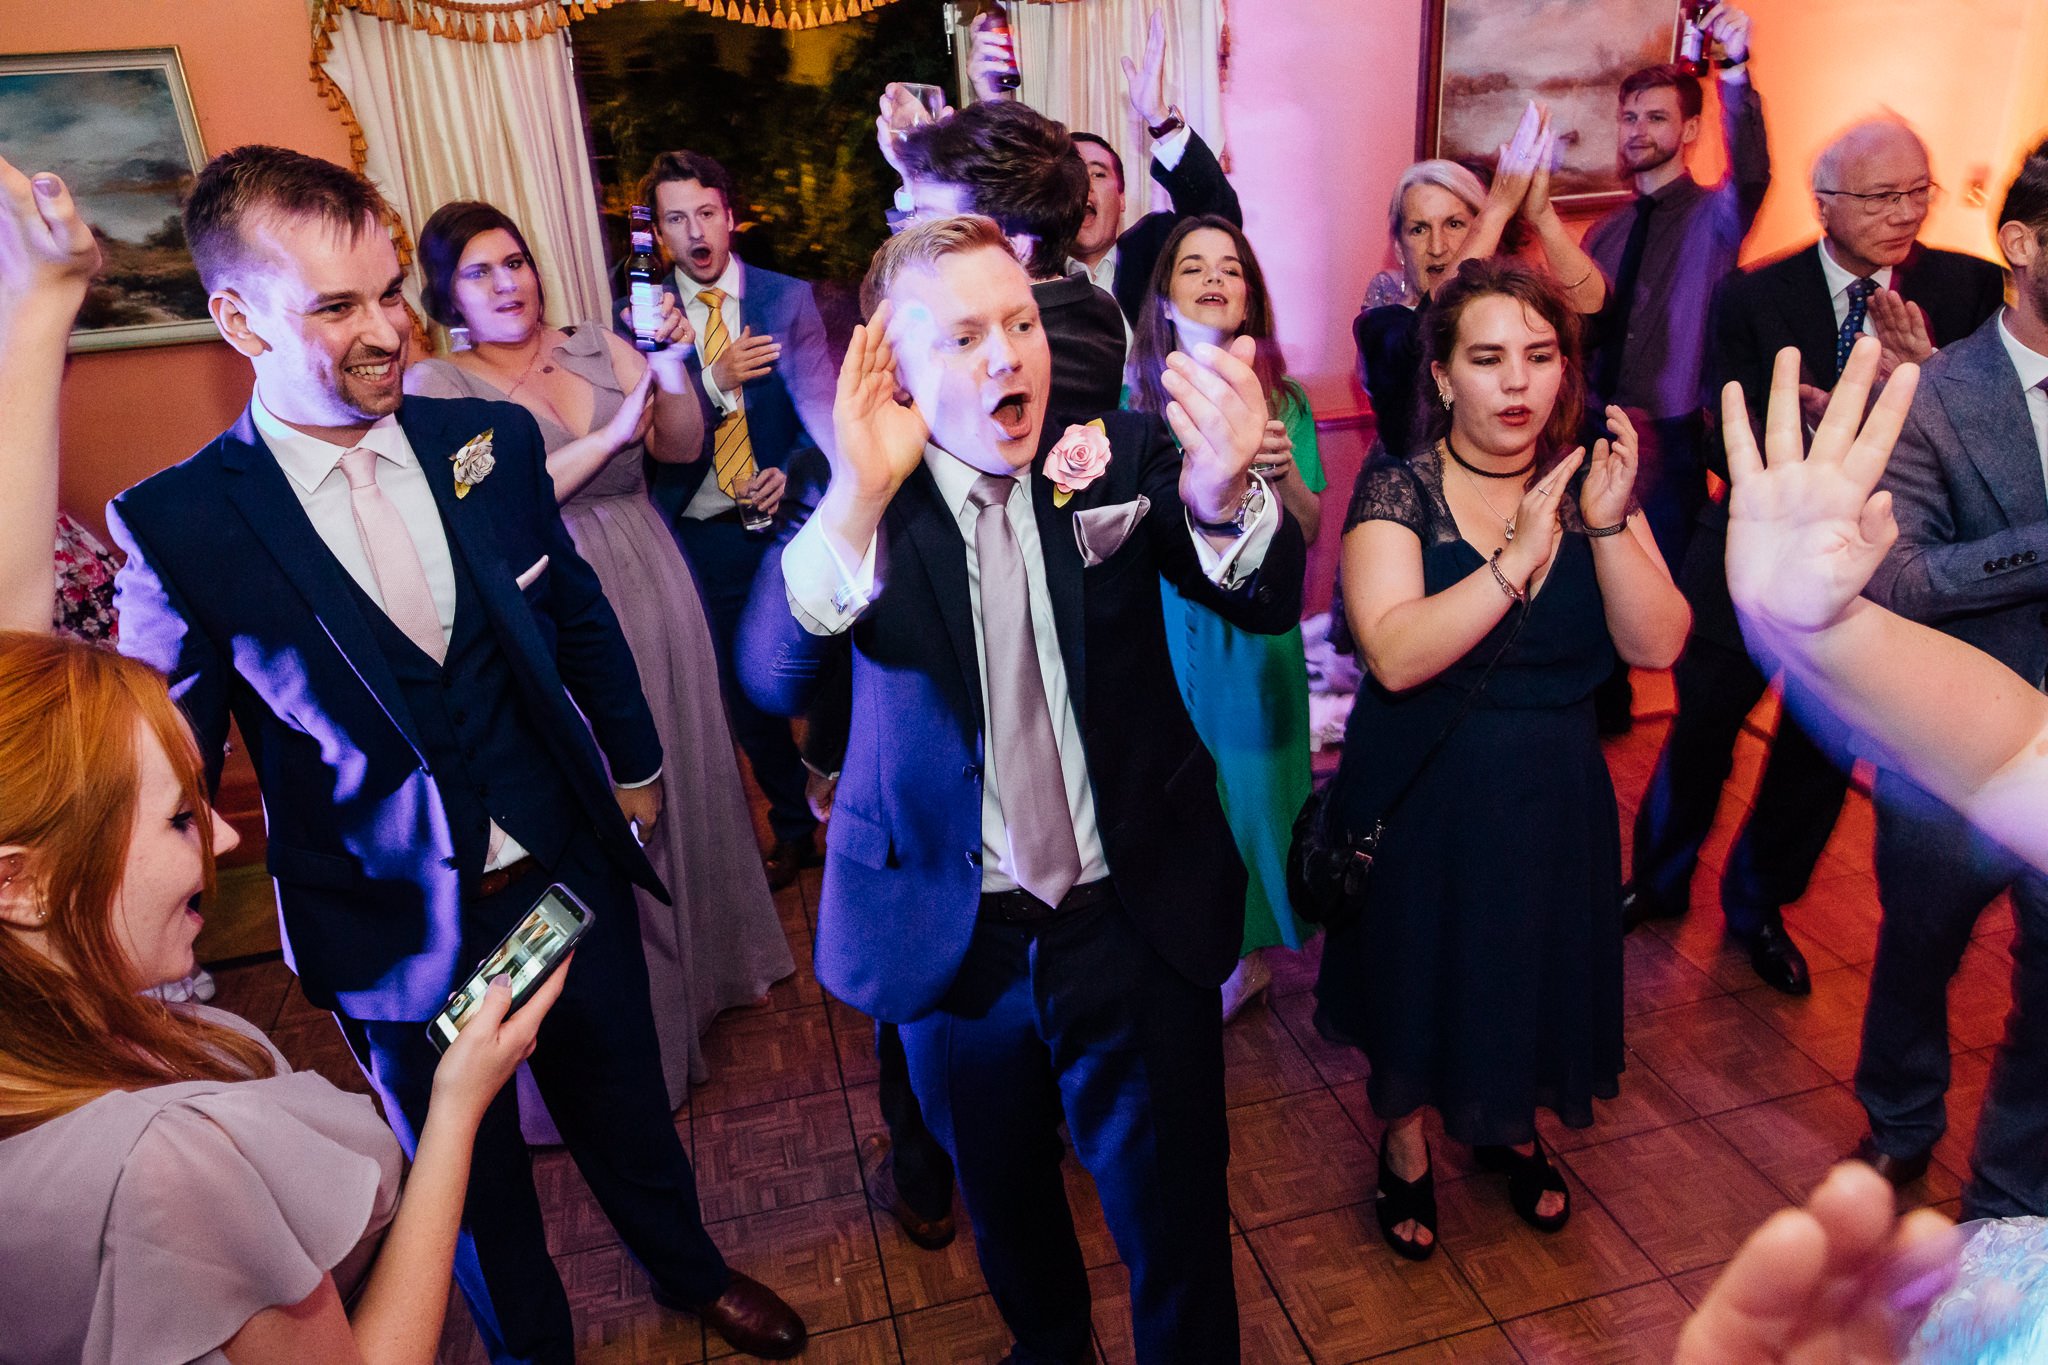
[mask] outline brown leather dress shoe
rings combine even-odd
[[[1931,1153],[1925,1151],[1909,1157],[1895,1157],[1877,1150],[1873,1136],[1865,1136],[1850,1155],[1852,1159],[1860,1161],[1870,1166],[1896,1188],[1902,1189],[1923,1177],[1929,1168]]]
[[[893,1157],[889,1136],[873,1133],[863,1141],[860,1151],[866,1194],[871,1204],[895,1219],[913,1243],[927,1250],[940,1250],[955,1240],[957,1229],[950,1211],[937,1219],[925,1218],[912,1209],[901,1195],[894,1178]]]
[[[722,1296],[707,1304],[685,1304],[655,1289],[653,1297],[664,1308],[693,1315],[740,1353],[771,1360],[791,1359],[802,1352],[807,1342],[807,1329],[799,1315],[768,1287],[736,1271]]]

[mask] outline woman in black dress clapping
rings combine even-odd
[[[1607,409],[1609,440],[1574,449],[1583,400],[1576,312],[1544,274],[1500,260],[1465,260],[1425,315],[1426,391],[1435,402],[1411,449],[1377,457],[1360,472],[1343,539],[1343,574],[1348,617],[1370,675],[1352,713],[1331,810],[1353,832],[1388,818],[1361,919],[1329,935],[1318,985],[1318,1022],[1327,1035],[1360,1046],[1370,1059],[1369,1103],[1387,1126],[1379,1161],[1379,1226],[1395,1251],[1418,1260],[1434,1250],[1435,1197],[1421,1119],[1433,1107],[1451,1138],[1474,1145],[1480,1165],[1507,1173],[1513,1208],[1536,1228],[1555,1231],[1569,1216],[1568,1189],[1536,1140],[1535,1111],[1547,1107],[1570,1127],[1592,1123],[1592,1098],[1614,1096],[1623,1062],[1619,835],[1613,791],[1597,739],[1591,696],[1618,657],[1637,667],[1668,667],[1684,644],[1690,616],[1632,500],[1637,438],[1620,409]],[[1391,815],[1386,807],[1415,778]]]

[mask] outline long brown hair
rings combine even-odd
[[[1182,345],[1171,317],[1170,280],[1184,240],[1194,231],[1211,228],[1229,235],[1242,267],[1246,290],[1246,316],[1236,335],[1255,338],[1256,356],[1253,365],[1267,398],[1269,416],[1280,417],[1288,399],[1285,359],[1276,338],[1271,305],[1263,274],[1248,239],[1237,225],[1216,214],[1183,219],[1175,228],[1159,254],[1135,328],[1131,360],[1131,404],[1136,410],[1163,415],[1169,400],[1161,381],[1168,356]]]
[[[1475,301],[1490,296],[1505,296],[1519,301],[1549,324],[1557,337],[1563,377],[1553,407],[1540,436],[1532,482],[1578,444],[1586,400],[1579,317],[1550,276],[1513,260],[1492,257],[1466,259],[1451,280],[1442,286],[1424,315],[1424,359],[1419,384],[1430,384],[1430,364],[1449,365],[1456,350],[1463,312]],[[1435,403],[1424,403],[1426,445],[1447,437],[1452,425],[1451,411]]]
[[[0,632],[0,844],[30,849],[50,943],[67,966],[59,966],[9,928],[0,928],[0,1136],[19,1134],[114,1090],[135,1090],[185,1079],[242,1080],[274,1073],[271,1056],[259,1043],[227,1028],[175,1013],[150,996],[118,939],[114,919],[139,797],[141,764],[137,738],[145,729],[164,747],[198,821],[209,890],[212,885],[212,827],[199,752],[162,679],[144,665],[72,639],[21,632]]]

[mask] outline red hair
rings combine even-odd
[[[212,820],[199,752],[161,677],[137,661],[74,640],[24,632],[0,632],[0,846],[22,846],[47,919],[40,928],[63,965],[26,942],[21,931],[0,929],[0,1139],[32,1128],[114,1090],[135,1090],[186,1079],[243,1080],[274,1073],[272,1058],[260,1043],[230,1029],[177,1013],[153,997],[119,941],[114,921],[139,799],[142,733],[151,734],[167,754],[198,822],[209,891],[213,885]]]

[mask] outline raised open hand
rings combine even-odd
[[[1257,345],[1251,337],[1237,337],[1225,348],[1203,343],[1189,352],[1170,353],[1161,382],[1170,398],[1165,414],[1184,454],[1179,485],[1181,496],[1198,521],[1221,522],[1234,515],[1245,488],[1248,472],[1264,441],[1267,411],[1263,389],[1252,365]]]
[[[75,310],[100,262],[99,247],[62,180],[52,173],[25,174],[0,158],[0,304],[18,303],[33,294],[47,293]]]
[[[1874,492],[1906,417],[1920,375],[1916,365],[1901,364],[1866,417],[1865,406],[1878,366],[1881,344],[1869,336],[1858,340],[1814,434],[1811,451],[1802,454],[1798,351],[1787,347],[1776,356],[1765,428],[1765,455],[1759,452],[1739,385],[1730,384],[1723,391],[1723,426],[1732,485],[1727,546],[1727,575],[1730,594],[1745,623],[1772,632],[1816,630],[1835,622],[1863,588],[1898,535],[1889,492]]]
[[[832,479],[849,494],[864,500],[886,501],[921,462],[930,427],[914,403],[900,402],[895,357],[889,334],[894,302],[885,300],[867,323],[854,328],[840,372],[834,404],[834,427],[838,452],[831,460]]]
[[[1636,431],[1622,408],[1611,405],[1604,410],[1611,439],[1600,439],[1594,443],[1587,475],[1580,489],[1580,512],[1585,525],[1592,528],[1614,526],[1625,519],[1638,468],[1639,443]]]
[[[1515,514],[1512,536],[1501,551],[1500,566],[1509,581],[1533,592],[1562,541],[1561,505],[1571,480],[1586,457],[1583,447],[1576,449],[1524,490]]]
[[[1163,13],[1155,7],[1149,14],[1146,47],[1142,67],[1126,55],[1120,61],[1126,84],[1127,99],[1134,113],[1149,127],[1163,123],[1168,116],[1172,102],[1165,91],[1165,67],[1166,32]]]

